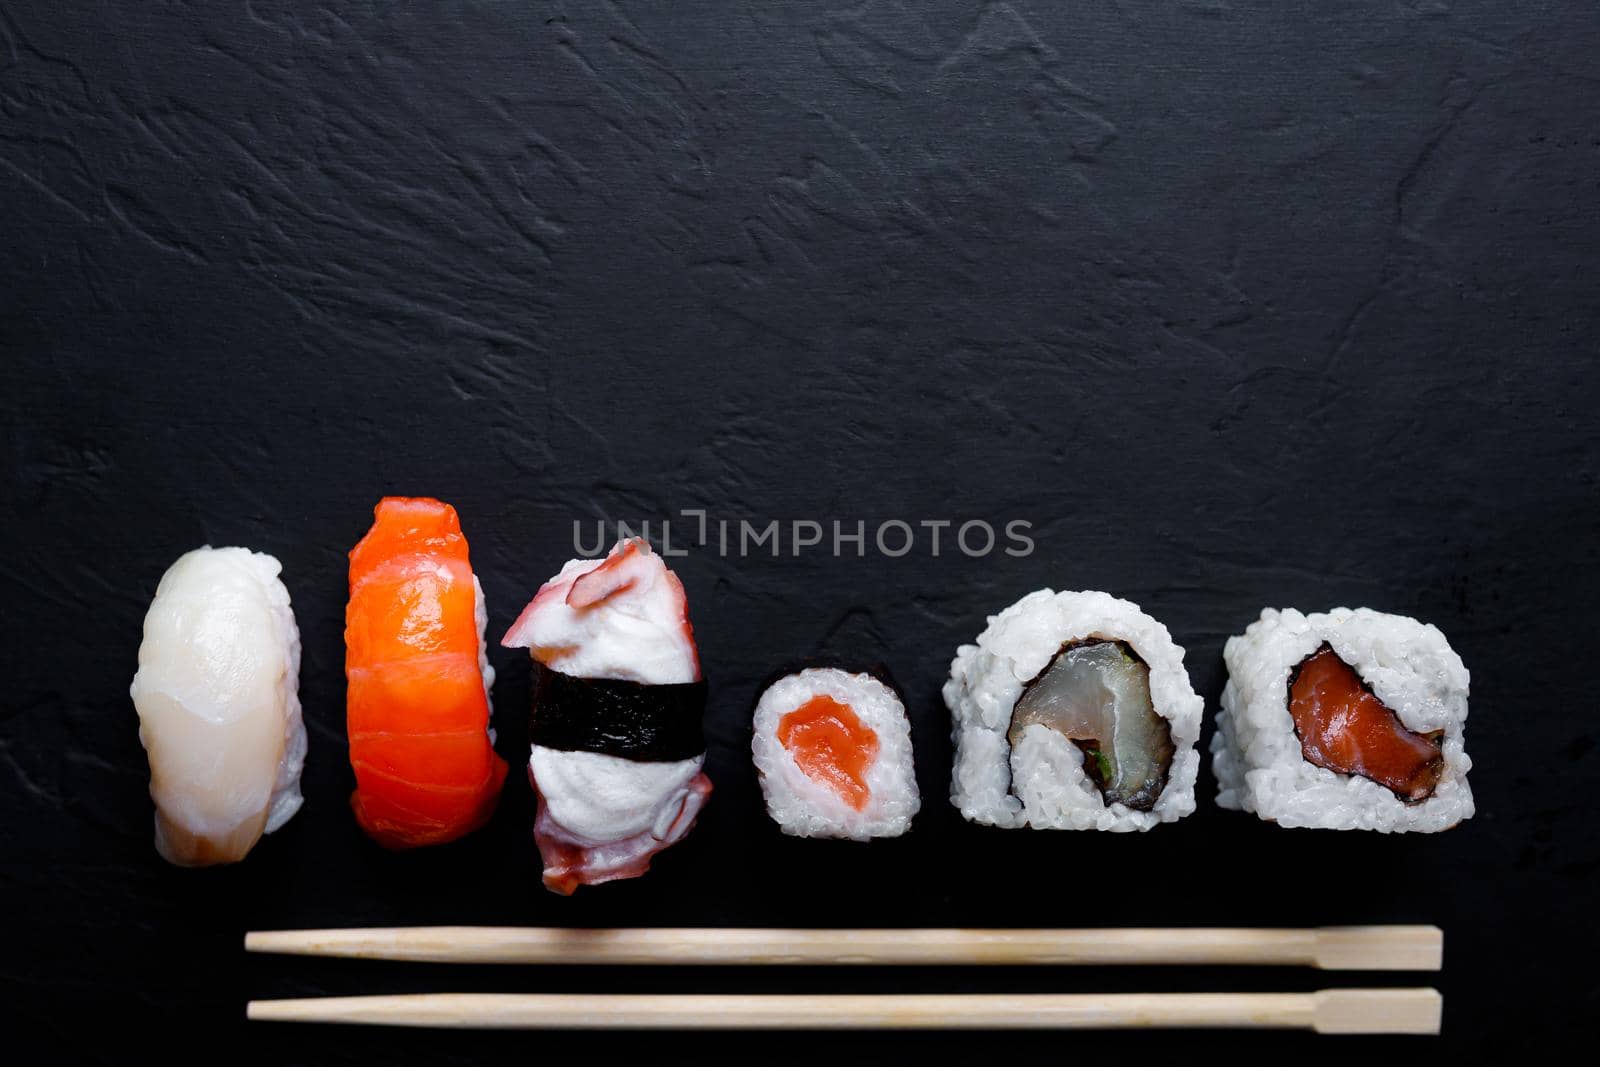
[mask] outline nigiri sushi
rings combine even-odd
[[[155,845],[160,855],[177,866],[201,866],[241,861],[262,835],[282,827],[301,806],[300,780],[307,744],[298,697],[300,641],[287,590],[278,577],[282,567],[275,557],[236,547],[214,549],[208,546],[183,554],[163,575],[144,621],[144,632],[130,694],[140,719],[140,739],[148,755],[151,773],[150,791],[155,804]]]
[[[381,845],[397,849],[449,842],[483,826],[495,809],[508,765],[493,751],[489,696],[494,676],[485,652],[485,599],[469,564],[468,548],[454,508],[435,499],[386,497],[376,506],[374,525],[350,553],[350,596],[346,613],[347,725],[350,757],[357,784],[351,803],[360,826]]]
[[[570,894],[579,886],[643,875],[654,855],[685,837],[713,788],[704,771],[702,720],[706,693],[682,584],[644,539],[634,538],[618,542],[603,560],[571,560],[540,589],[502,640],[505,646],[528,648],[534,661],[534,691],[530,730],[529,775],[539,802],[534,832],[544,865],[543,883],[554,892]]]
[[[760,695],[753,714],[752,754],[769,814],[785,834],[806,837],[828,837],[864,840],[903,835],[921,806],[914,774],[910,727],[902,697],[892,683],[875,671],[810,666],[778,676]]]

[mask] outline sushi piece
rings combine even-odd
[[[144,632],[130,694],[140,719],[140,739],[148,755],[155,814],[155,849],[176,866],[201,866],[241,861],[262,835],[282,827],[301,806],[300,780],[307,744],[298,697],[300,639],[278,559],[243,548],[205,547],[183,554],[163,575],[144,621]]]
[[[904,834],[921,805],[914,774],[910,727],[902,698],[892,684],[874,673],[829,667],[809,667],[780,676],[762,691],[754,711],[752,750],[768,813],[786,835],[864,840]]]
[[[942,694],[953,715],[954,762],[951,801],[970,822],[1006,827],[1142,831],[1193,813],[1202,702],[1193,690],[1183,665],[1183,654],[1164,626],[1133,604],[1101,592],[1056,592],[1046,589],[1031,593],[992,618],[975,644],[959,648]]]
[[[705,755],[702,722],[706,693],[682,584],[644,540],[634,538],[618,542],[603,560],[571,560],[540,589],[502,640],[506,647],[529,648],[534,664],[529,770],[538,805],[535,828],[547,889],[570,895],[578,886],[642,876],[654,855],[685,837],[713,788],[703,770]]]
[[[357,784],[351,802],[358,823],[377,842],[394,850],[449,842],[483,826],[496,807],[508,766],[494,751],[489,694],[494,678],[484,643],[486,613],[482,590],[471,569],[467,546],[454,508],[435,499],[386,497],[376,506],[374,525],[349,554],[350,596],[346,612],[347,725],[350,757]]]
[[[1470,675],[1439,629],[1411,618],[1363,609],[1338,608],[1323,615],[1268,609],[1240,635],[1228,639],[1224,653],[1228,674],[1212,748],[1220,807],[1248,811],[1283,826],[1436,833],[1474,815],[1474,800],[1466,777],[1471,765],[1463,743]]]

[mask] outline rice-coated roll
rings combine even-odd
[[[992,826],[1139,832],[1193,813],[1202,705],[1183,667],[1184,654],[1163,625],[1131,603],[1098,591],[1058,592],[1046,589],[1032,592],[991,619],[976,643],[959,648],[942,692],[953,717],[954,763],[951,800],[967,820]]]
[[[909,723],[902,698],[891,684],[869,672],[829,667],[810,667],[781,676],[761,693],[754,712],[752,751],[769,815],[787,835],[862,840],[904,834],[921,805],[915,778]]]
[[[1470,675],[1439,629],[1411,618],[1363,609],[1337,608],[1321,615],[1268,609],[1241,635],[1230,638],[1223,651],[1229,675],[1212,747],[1220,807],[1247,810],[1282,826],[1436,833],[1474,815],[1474,802],[1466,776],[1472,764],[1463,745]]]
[[[163,575],[147,614],[130,694],[140,720],[140,740],[148,754],[155,813],[155,847],[162,857],[178,866],[202,866],[241,861],[263,834],[275,831],[301,807],[300,777],[308,745],[297,692],[301,644],[288,593],[279,577],[281,567],[277,558],[240,547],[205,547],[183,554]]]

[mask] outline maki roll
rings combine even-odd
[[[762,691],[754,712],[752,750],[768,812],[784,833],[804,837],[828,837],[860,840],[904,834],[921,804],[914,776],[910,728],[902,698],[894,686],[878,673],[812,666],[780,676]]]
[[[1243,634],[1228,639],[1224,653],[1228,674],[1212,748],[1220,807],[1249,811],[1284,826],[1436,833],[1474,815],[1474,802],[1466,776],[1471,764],[1463,743],[1470,675],[1439,629],[1413,619],[1364,609],[1339,608],[1321,615],[1268,609]]]
[[[349,598],[346,610],[347,733],[356,786],[350,802],[360,827],[383,847],[402,849],[446,843],[478,829],[493,815],[508,766],[494,751],[489,694],[495,675],[486,658],[484,597],[470,565],[468,546],[453,506],[431,498],[385,497],[375,506],[373,526],[349,554]]]
[[[504,646],[529,648],[535,673],[530,731],[529,776],[538,799],[535,834],[543,862],[545,887],[566,895],[581,885],[641,876],[655,854],[684,838],[713,788],[703,771],[705,751],[702,723],[706,694],[682,585],[643,538],[619,541],[603,560],[571,560],[541,588],[503,639]]]
[[[1145,830],[1193,813],[1202,702],[1193,690],[1183,665],[1183,654],[1164,626],[1131,603],[1100,592],[1059,592],[1034,591],[992,618],[976,643],[959,648],[942,694],[952,714],[955,754],[951,800],[967,820],[995,826],[1118,831]]]
[[[207,546],[182,555],[163,575],[147,614],[130,693],[140,720],[139,737],[149,757],[151,795],[155,802],[155,847],[162,857],[178,866],[203,866],[241,861],[262,835],[282,827],[301,806],[300,778],[308,745],[297,692],[301,644],[288,593],[278,576],[282,568],[275,557],[238,547],[214,549]]]

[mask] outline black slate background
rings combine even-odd
[[[658,1060],[976,1059],[995,1055],[985,1035],[592,1036],[466,1035],[244,1026],[248,996],[440,989],[1301,989],[1395,977],[1252,971],[819,972],[481,971],[243,957],[246,928],[367,923],[692,924],[1052,924],[1438,922],[1447,929],[1445,1037],[1436,1042],[1270,1035],[1005,1036],[1004,1055],[1122,1061],[1188,1056],[1508,1055],[1587,1033],[1596,1006],[1594,634],[1600,217],[1600,14],[1586,4],[1229,2],[732,4],[150,2],[123,4],[0,4],[0,351],[4,357],[0,886],[5,894],[0,1017],[33,1061],[114,1062],[163,1046],[226,1050],[233,1062],[471,1062],[632,1055]],[[438,494],[460,508],[497,633],[571,550],[573,520],[660,520],[692,507],[729,520],[1031,520],[1038,548],[1029,558],[941,556],[728,558],[701,547],[679,562],[713,687],[709,768],[718,790],[700,828],[645,879],[558,899],[539,889],[528,784],[514,772],[493,825],[465,843],[389,856],[362,838],[348,813],[342,718],[343,557],[383,492]],[[1222,688],[1221,644],[1266,605],[1364,604],[1437,622],[1472,668],[1475,820],[1440,838],[1284,832],[1213,808],[1207,771],[1196,816],[1140,837],[989,832],[963,824],[944,800],[949,758],[938,688],[952,650],[1022,592],[1042,585],[1119,591],[1168,622],[1212,708]],[[306,644],[302,689],[312,736],[304,811],[234,870],[178,871],[155,858],[142,755],[127,694],[147,598],[172,558],[203,542],[246,544],[281,557]],[[765,821],[748,755],[747,702],[772,664],[814,651],[887,660],[910,691],[925,809],[910,837],[867,847],[785,840]],[[500,749],[515,762],[525,740],[526,661],[497,649]]]

